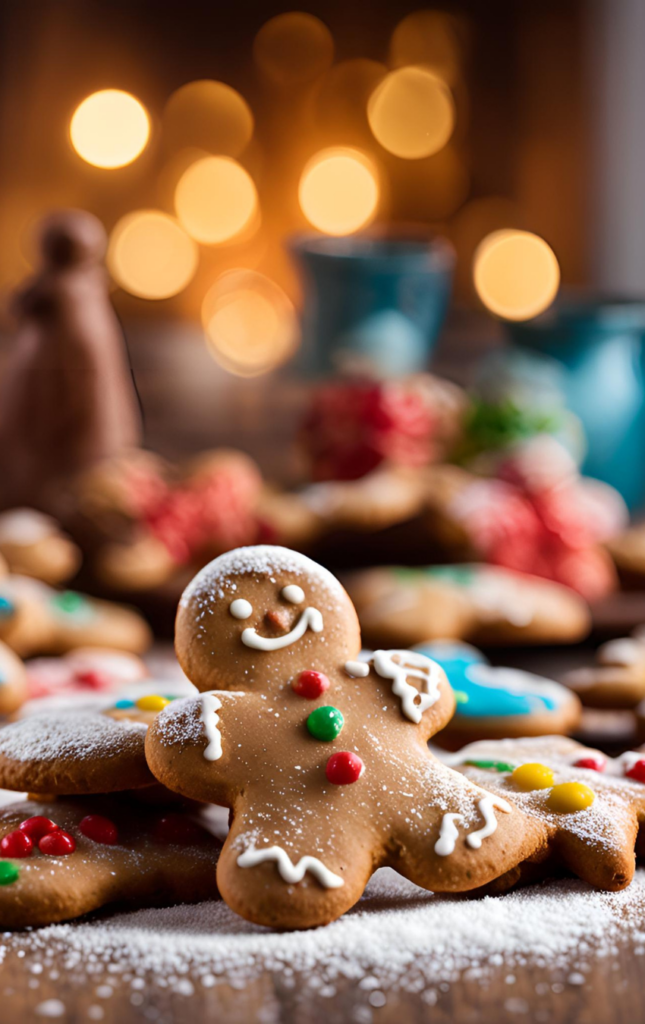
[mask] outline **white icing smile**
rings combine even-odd
[[[244,630],[241,637],[243,643],[248,647],[263,651],[274,651],[288,646],[302,638],[308,629],[315,633],[320,633],[323,628],[323,618],[321,613],[317,608],[307,607],[302,613],[293,628],[287,633],[282,636],[274,638],[265,637],[257,633],[256,629],[250,627]]]

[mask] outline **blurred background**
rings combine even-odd
[[[500,229],[526,229],[548,242],[566,285],[641,294],[645,237],[640,189],[645,153],[640,107],[645,12],[638,0],[522,0],[455,2],[420,10],[416,3],[315,3],[296,13],[266,2],[216,5],[119,0],[106,4],[83,0],[5,0],[0,6],[0,232],[0,284],[6,295],[28,272],[31,264],[30,229],[43,213],[58,206],[82,207],[99,216],[109,233],[114,303],[123,322],[145,414],[146,441],[170,456],[231,440],[261,458],[271,476],[287,472],[257,428],[258,409],[274,408],[276,367],[287,362],[301,343],[297,315],[303,304],[302,282],[286,242],[306,229],[341,237],[366,227],[415,223],[447,237],[456,251],[452,305],[434,365],[463,381],[472,357],[504,336],[473,284],[474,252],[485,237]],[[98,121],[82,102],[101,90],[124,90],[142,106],[121,110],[118,95]],[[282,410],[293,400],[287,386],[278,388]],[[215,192],[221,199],[206,210],[203,198]],[[347,190],[339,211],[334,206],[338,190]],[[326,150],[341,158],[325,164]],[[226,280],[231,270],[250,273]]]

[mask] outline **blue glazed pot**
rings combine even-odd
[[[633,300],[590,298],[563,301],[547,313],[532,321],[507,325],[512,340],[517,345],[550,355],[560,361],[565,368],[564,385],[568,407],[582,420],[589,448],[582,469],[584,473],[613,485],[622,495],[630,508],[637,508],[645,503],[645,377],[644,372],[645,302]]]
[[[455,253],[448,242],[439,238],[358,236],[335,238],[311,235],[295,238],[290,246],[302,273],[305,299],[302,320],[303,339],[300,366],[310,376],[349,370],[362,370],[384,376],[395,376],[416,372],[426,367],[444,319],[450,294]]]

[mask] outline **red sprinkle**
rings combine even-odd
[[[42,837],[38,845],[40,852],[49,856],[65,856],[73,853],[76,848],[76,843],[73,837],[68,833],[59,829]]]
[[[297,679],[293,681],[292,688],[297,695],[309,700],[314,700],[319,698],[322,694],[328,690],[330,686],[330,682],[327,676],[320,672],[312,670],[306,670],[301,672]]]
[[[31,838],[24,832],[18,829],[6,835],[0,842],[0,853],[2,857],[23,858],[31,856],[33,849],[33,844]]]
[[[91,814],[83,818],[78,827],[80,832],[89,839],[100,844],[109,845],[116,845],[118,842],[118,830],[115,824],[109,819],[100,815]]]
[[[44,836],[58,830],[59,826],[51,820],[43,816],[33,816],[23,821],[19,826],[20,830],[24,833],[37,845],[40,840]]]
[[[196,841],[204,836],[204,830],[190,819],[180,814],[169,813],[157,820],[153,831],[154,839],[159,842],[182,844],[188,844]]]
[[[77,683],[89,689],[101,691],[111,688],[111,680],[109,676],[103,672],[95,669],[80,669],[75,671],[74,678]]]
[[[642,783],[645,783],[645,758],[636,761],[630,768],[625,771],[625,775]]]
[[[326,766],[326,776],[329,782],[335,785],[344,785],[351,784],[357,781],[363,773],[364,767],[363,761],[357,754],[347,751],[344,751],[333,754],[329,759]]]
[[[605,758],[589,756],[587,757],[582,757],[574,763],[574,767],[584,768],[600,772],[604,771],[606,764]]]

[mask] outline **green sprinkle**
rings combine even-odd
[[[19,869],[12,863],[8,861],[0,861],[0,886],[8,885],[17,881],[19,877]]]
[[[331,706],[321,706],[312,712],[307,719],[307,726],[308,730],[313,737],[324,742],[329,742],[337,738],[343,728],[344,720],[342,713],[337,709]]]
[[[54,596],[50,601],[56,609],[67,614],[73,614],[82,610],[86,607],[87,603],[86,599],[79,593],[72,591],[66,591]]]
[[[506,762],[494,760],[468,760],[464,763],[467,765],[476,767],[481,769],[494,770],[498,772],[513,772],[515,767],[515,766]]]
[[[468,694],[463,691],[458,690],[454,690],[453,693],[457,704],[464,704],[468,703],[469,699]]]

